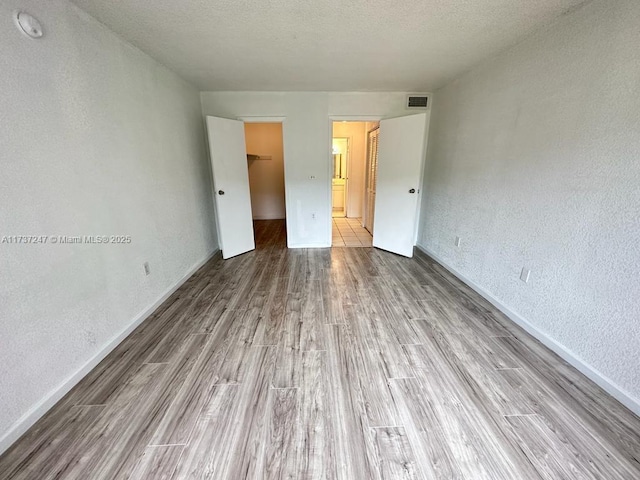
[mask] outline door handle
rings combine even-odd
[[[409,193],[413,194],[413,192],[414,194],[416,190],[413,188],[412,187],[409,191]]]
[[[218,193],[219,195],[223,195],[226,193],[222,190],[219,190]]]

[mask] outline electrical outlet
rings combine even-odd
[[[520,280],[524,282],[524,283],[528,283],[530,275],[530,269],[526,268],[528,267],[523,267],[521,271],[520,278]]]
[[[460,248],[461,244],[461,237],[457,236],[456,235],[455,242],[455,246],[459,248]]]
[[[144,268],[144,272],[147,277],[150,273],[150,267],[148,262],[144,262],[143,266]]]
[[[316,216],[315,212],[314,214],[313,212],[311,215],[311,218],[315,220]]]

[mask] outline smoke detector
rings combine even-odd
[[[16,25],[21,32],[29,37],[35,39],[43,37],[43,31],[42,27],[40,23],[36,18],[29,14],[23,11],[18,11],[14,13],[14,21]]]

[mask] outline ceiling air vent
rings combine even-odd
[[[408,95],[407,98],[406,109],[427,109],[429,106],[429,97],[426,95]]]

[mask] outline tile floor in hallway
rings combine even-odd
[[[362,218],[350,218],[343,217],[339,218],[333,218],[332,239],[332,247],[372,247],[372,236],[362,225]]]

